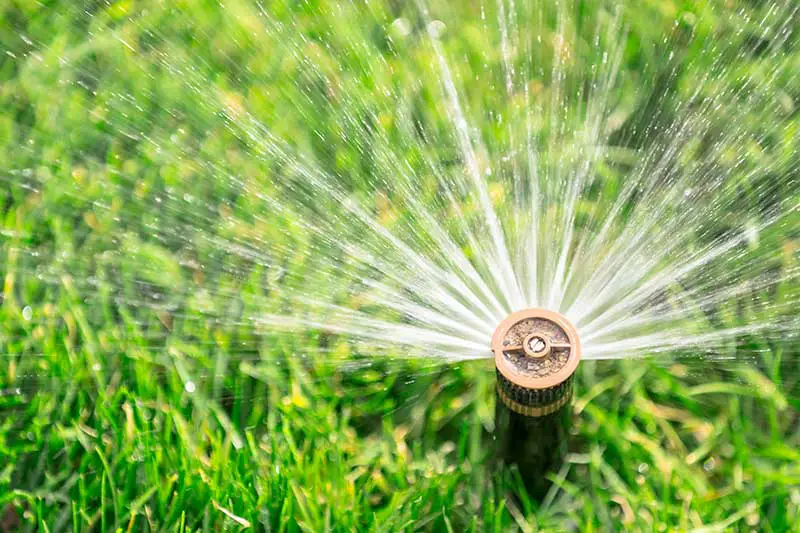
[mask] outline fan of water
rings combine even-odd
[[[646,355],[679,349],[725,357],[750,336],[780,336],[796,331],[799,216],[797,102],[797,7],[765,4],[757,20],[730,9],[716,14],[726,22],[712,32],[691,13],[676,13],[652,43],[628,43],[630,25],[649,23],[628,17],[624,6],[612,4],[588,11],[567,1],[534,7],[525,2],[497,0],[474,13],[444,6],[380,6],[342,2],[314,9],[231,1],[220,7],[224,25],[208,24],[202,9],[176,22],[170,5],[129,14],[99,5],[51,15],[79,20],[74,42],[35,42],[23,35],[7,47],[5,64],[19,72],[21,94],[39,94],[54,77],[73,98],[13,116],[9,131],[19,139],[20,151],[2,174],[10,195],[25,199],[39,226],[6,224],[6,305],[16,305],[27,320],[44,324],[52,298],[81,299],[94,306],[73,325],[102,347],[114,339],[92,339],[91,323],[131,316],[156,341],[178,327],[189,342],[204,342],[191,324],[201,321],[266,336],[277,330],[330,334],[366,353],[439,356],[451,359],[487,357],[493,328],[510,312],[532,306],[561,311],[579,328],[586,359]],[[76,132],[62,130],[78,114],[91,126]],[[683,72],[701,72],[697,86],[681,86]],[[50,222],[56,215],[76,220],[75,231]],[[62,211],[36,213],[42,197]],[[52,159],[48,142],[73,157]],[[156,315],[166,329],[147,326]]]

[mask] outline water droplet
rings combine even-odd
[[[32,318],[33,312],[31,307],[26,305],[22,311],[22,315],[23,317],[26,321],[30,321]]]
[[[439,38],[444,33],[446,29],[446,25],[442,21],[438,20],[435,20],[430,22],[427,26],[427,30],[430,36],[434,38]]]
[[[195,383],[191,381],[187,381],[184,387],[187,393],[191,393],[195,392],[196,388],[196,387]]]
[[[399,36],[404,37],[408,36],[410,34],[411,28],[409,23],[407,19],[401,17],[394,20],[391,25],[393,29]]]

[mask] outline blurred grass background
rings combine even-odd
[[[312,282],[301,258],[310,238],[289,214],[273,212],[255,195],[240,192],[276,187],[274,176],[292,176],[284,165],[256,156],[230,126],[245,110],[324,168],[335,168],[356,195],[363,191],[373,148],[345,138],[349,122],[331,101],[337,85],[351,91],[341,98],[347,108],[384,111],[396,104],[377,87],[391,85],[430,133],[448,130],[432,53],[413,39],[422,24],[412,7],[388,0],[361,4],[315,2],[261,4],[244,2],[43,2],[16,0],[0,4],[0,280],[0,530],[173,531],[258,529],[271,531],[528,530],[796,530],[800,521],[800,389],[796,343],[746,338],[723,360],[584,362],[577,381],[572,451],[563,469],[552,474],[557,489],[541,503],[528,499],[513,476],[496,476],[491,465],[495,378],[489,361],[444,365],[431,361],[370,360],[349,344],[312,331],[303,336],[264,331],[245,317],[285,308],[280,286]],[[603,169],[608,188],[624,179],[626,149],[645,148],[636,128],[669,119],[675,102],[695,90],[706,68],[710,43],[752,49],[750,61],[729,66],[730,79],[758,77],[773,58],[763,54],[763,28],[752,22],[770,14],[771,2],[685,2],[668,0],[630,3],[621,14],[628,34],[619,86],[611,96],[620,125],[612,140],[622,160]],[[745,105],[720,109],[720,129],[729,113],[768,142],[730,149],[749,158],[741,173],[795,152],[798,138],[800,88],[779,77],[770,88],[785,105],[780,128],[764,120],[765,110]],[[433,15],[447,23],[446,49],[458,77],[485,63],[499,69],[500,54],[481,17],[482,5],[431,6]],[[485,111],[514,109],[489,77],[470,81],[464,107],[490,145],[504,133],[480,119]],[[798,219],[761,237],[762,245],[785,250],[769,269],[797,268]],[[570,5],[577,46],[589,47],[593,21],[616,8],[600,3]],[[443,133],[432,143],[398,145],[410,162],[431,156],[443,164],[459,156]],[[339,80],[327,86],[277,45],[306,36],[302,50]],[[285,242],[290,253],[260,261],[219,244]],[[733,326],[776,311],[742,306],[719,310],[719,326]],[[800,195],[788,168],[762,179],[778,180],[783,200]],[[767,296],[774,302],[797,302],[798,287],[783,283]],[[795,36],[784,46],[788,59],[800,68]],[[554,50],[545,43],[540,60],[550,62]],[[565,66],[580,80],[584,64]],[[383,114],[387,131],[392,129],[392,114]]]

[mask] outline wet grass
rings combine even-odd
[[[189,531],[258,529],[272,531],[640,530],[649,531],[797,530],[800,519],[800,378],[797,343],[745,337],[723,357],[583,363],[577,379],[571,452],[561,471],[550,473],[555,487],[543,501],[531,501],[513,476],[492,470],[494,376],[489,361],[444,365],[431,361],[372,360],[352,344],[317,333],[295,336],[265,331],[245,318],[285,306],[280,287],[308,280],[300,259],[288,255],[270,259],[288,268],[267,267],[252,258],[230,256],[214,244],[247,235],[307,247],[302,231],[249,195],[238,195],[206,162],[217,162],[256,187],[269,187],[275,164],[252,158],[215,112],[162,65],[200,59],[198,78],[232,110],[245,106],[280,130],[351,179],[355,192],[364,171],[351,144],[336,142],[337,115],[323,106],[312,116],[289,106],[305,79],[263,45],[249,47],[248,3],[206,3],[184,10],[154,4],[146,10],[132,2],[86,5],[91,16],[71,5],[20,3],[0,7],[0,188],[0,531]],[[630,116],[619,138],[651,118],[650,78],[636,74],[659,63],[658,36],[679,17],[678,32],[690,21],[700,41],[687,40],[678,55],[702,59],[702,37],[717,34],[750,42],[759,32],[742,21],[742,34],[712,8],[662,1],[629,5],[630,39],[619,106]],[[328,26],[346,38],[354,27],[380,44],[378,27],[329,9],[302,4],[291,9],[275,6],[277,18],[300,20],[310,35]],[[747,152],[753,166],[792,147],[798,128],[798,113],[789,111],[783,132],[760,150]],[[784,247],[786,258],[769,269],[797,268],[797,227],[762,235],[762,245]],[[716,317],[722,328],[774,312],[735,302]],[[668,95],[691,90],[704,65],[697,59],[662,90]],[[447,124],[429,93],[420,93],[416,111],[428,125]],[[740,110],[757,136],[767,127],[757,109]],[[799,287],[782,285],[768,299],[797,302]],[[460,53],[474,60],[484,43],[466,40]],[[412,80],[416,70],[394,57],[393,69]],[[372,9],[397,17],[404,8],[375,2]],[[453,21],[467,34],[478,10]],[[790,177],[770,176],[785,183],[785,197],[799,194]],[[771,59],[753,56],[753,64],[738,65],[732,77]],[[743,8],[755,17],[768,7],[756,3]],[[788,105],[797,105],[800,92],[788,87]],[[434,61],[421,50],[412,61],[425,65]],[[160,153],[146,139],[172,142]],[[502,98],[480,84],[473,94]],[[617,168],[607,168],[608,182],[619,179]],[[363,93],[365,105],[382,96]],[[315,131],[329,140],[322,148]]]

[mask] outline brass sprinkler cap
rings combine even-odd
[[[498,372],[507,380],[523,389],[536,390],[550,389],[561,384],[573,375],[580,361],[581,351],[580,342],[575,328],[568,319],[559,313],[542,309],[525,309],[511,314],[499,324],[492,337],[492,347]]]

